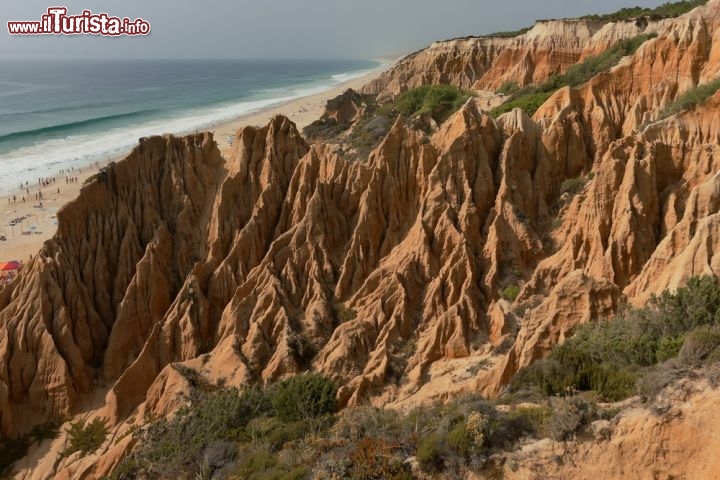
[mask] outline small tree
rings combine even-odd
[[[271,394],[271,401],[276,416],[285,421],[294,421],[322,416],[336,411],[337,407],[336,399],[337,389],[333,381],[321,375],[312,373],[300,375],[277,384]]]

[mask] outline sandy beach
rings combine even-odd
[[[15,260],[22,262],[28,261],[40,248],[44,241],[52,237],[57,230],[56,213],[61,207],[77,196],[86,179],[109,162],[106,161],[91,165],[79,165],[69,172],[58,172],[48,185],[42,186],[39,181],[29,185],[23,191],[19,189],[9,196],[0,196],[0,263]],[[366,75],[340,84],[329,90],[313,95],[296,99],[230,120],[205,129],[214,132],[215,138],[224,155],[232,150],[227,138],[236,134],[239,128],[248,125],[264,125],[275,115],[282,114],[294,121],[301,129],[320,117],[324,111],[326,102],[349,88],[357,89],[380,74],[382,70],[378,69],[371,72]],[[77,179],[74,183],[66,183],[66,177],[73,177]],[[42,207],[38,196],[42,191]],[[124,155],[110,160],[116,161],[121,159]]]

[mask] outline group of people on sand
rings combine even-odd
[[[15,278],[19,269],[15,270],[11,270],[5,271],[0,272],[0,286],[8,284],[12,282]],[[20,267],[22,267],[22,262],[18,262],[20,263]]]
[[[43,193],[43,189],[57,183],[57,177],[38,177],[37,182],[38,191],[34,193],[35,204],[32,207],[42,209],[44,208],[43,202],[46,198]],[[31,187],[28,181],[19,183],[20,190],[20,194],[14,194],[8,197],[8,205],[20,203],[25,203],[32,200],[31,193]],[[59,170],[59,175],[65,175],[66,185],[79,183],[80,177],[74,176],[82,173],[83,169],[71,167]],[[99,170],[101,167],[99,162],[95,162],[90,166]],[[60,195],[60,189],[58,186],[56,194]]]
[[[16,271],[9,271],[0,277],[0,285],[3,285],[11,283],[14,279],[16,274]]]

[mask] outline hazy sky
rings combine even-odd
[[[613,11],[626,6],[656,6],[667,0],[484,0],[198,0],[1,0],[0,17],[1,23],[0,58],[362,58],[409,53],[439,39],[521,28],[540,18],[556,18]],[[6,21],[39,20],[49,6],[65,5],[71,14],[80,14],[83,9],[131,19],[141,17],[151,23],[152,31],[148,37],[50,36],[14,36],[7,33]]]

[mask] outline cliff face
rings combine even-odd
[[[507,81],[515,82],[520,86],[542,83],[553,75],[564,72],[567,68],[589,56],[598,54],[621,40],[642,34],[662,31],[672,22],[667,20],[655,21],[643,20],[612,23],[578,20],[556,20],[538,21],[527,33],[514,37],[473,37],[436,42],[427,48],[405,57],[378,78],[364,87],[363,92],[377,94],[382,97],[393,96],[415,87],[428,84],[451,84],[463,89],[495,90]]]
[[[587,22],[544,22],[516,39],[473,39],[440,43],[404,60],[365,90],[389,95],[420,83],[453,83],[463,87],[492,88],[509,79],[533,84],[618,40],[650,29],[660,34],[607,74],[600,75],[581,88],[559,90],[531,119],[519,109],[493,121],[470,101],[428,137],[398,121],[365,162],[347,162],[326,145],[308,145],[288,119],[276,116],[267,127],[241,129],[232,156],[222,159],[210,134],[145,139],[126,159],[107,168],[58,214],[59,230],[9,288],[0,291],[0,432],[11,436],[40,421],[91,410],[110,418],[116,435],[127,418],[140,422],[174,411],[188,384],[178,365],[190,367],[209,380],[238,386],[271,382],[311,368],[337,379],[341,404],[365,401],[401,406],[472,390],[496,395],[513,374],[571,335],[576,324],[612,315],[623,297],[641,304],[651,293],[680,285],[692,275],[719,272],[717,225],[719,221],[720,93],[691,110],[641,128],[682,91],[720,75],[720,0],[714,1],[680,18],[653,23],[592,24]],[[130,446],[130,438],[104,447],[104,458],[69,459],[25,476],[93,477],[107,471]],[[578,195],[562,194],[561,185],[566,179],[584,179]],[[500,297],[503,288],[521,285],[520,297],[511,302]],[[356,119],[357,111],[343,111],[343,122]]]
[[[704,381],[686,381],[665,391],[660,400],[662,413],[639,407],[631,407],[611,421],[603,420],[594,422],[591,429],[593,439],[589,441],[573,440],[566,442],[556,442],[546,439],[526,445],[498,461],[495,470],[496,476],[512,480],[559,479],[565,478],[582,479],[610,478],[663,479],[679,478],[710,479],[715,478],[720,467],[717,456],[719,424],[713,413],[720,398],[720,389]]]
[[[206,134],[182,139],[155,138],[144,141],[123,161],[107,168],[82,190],[81,196],[58,212],[58,231],[0,298],[0,415],[2,434],[11,435],[40,418],[58,418],[75,412],[82,397],[93,392],[97,384],[117,376],[140,350],[150,332],[161,319],[177,294],[179,287],[205,249],[205,232],[194,228],[209,214],[217,177],[223,163],[212,137]]]

